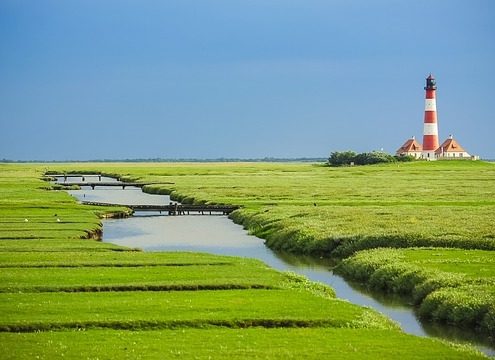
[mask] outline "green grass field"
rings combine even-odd
[[[146,253],[93,240],[101,230],[101,215],[125,209],[87,207],[79,204],[64,191],[48,191],[50,184],[38,179],[46,172],[67,170],[123,174],[134,180],[163,182],[173,181],[176,185],[152,185],[147,191],[172,192],[173,196],[188,201],[226,203],[244,205],[235,219],[268,239],[277,237],[280,231],[288,231],[287,244],[276,245],[295,251],[306,243],[314,243],[310,252],[336,252],[339,246],[324,250],[327,245],[318,235],[322,228],[332,229],[335,218],[324,216],[313,208],[329,211],[335,206],[363,209],[381,207],[399,216],[403,206],[429,207],[429,202],[439,201],[438,207],[460,206],[466,216],[476,217],[492,207],[493,186],[488,180],[493,174],[493,168],[475,163],[452,164],[462,179],[478,173],[472,181],[487,184],[487,189],[468,190],[464,199],[432,199],[414,204],[399,193],[406,188],[406,179],[414,170],[423,177],[426,167],[406,167],[390,197],[379,196],[388,186],[372,183],[403,168],[383,167],[333,169],[307,164],[114,164],[0,165],[0,342],[6,358],[156,358],[171,357],[194,358],[323,358],[480,358],[479,354],[468,348],[404,334],[389,320],[374,311],[335,299],[331,289],[290,274],[283,274],[269,269],[258,261],[204,254],[180,253]],[[386,223],[372,235],[400,230],[393,221]],[[358,241],[353,234],[359,226],[347,229],[348,237],[339,237],[339,242]],[[490,242],[491,228],[487,222],[477,234]],[[370,198],[361,187],[370,182]],[[434,241],[432,234],[425,234],[425,242]],[[353,252],[363,246],[356,246],[345,251]],[[475,243],[474,233],[466,242]],[[408,237],[419,230],[413,226]],[[462,225],[451,229],[453,235]],[[372,212],[371,219],[382,215]]]
[[[234,221],[243,225],[253,234],[266,239],[267,245],[274,249],[319,256],[348,257],[357,251],[382,247],[402,248],[428,247],[489,250],[488,256],[478,259],[477,270],[473,275],[475,282],[484,277],[485,269],[490,267],[490,257],[495,249],[495,163],[464,161],[438,161],[392,164],[360,167],[332,168],[317,164],[230,163],[207,164],[99,164],[57,165],[50,170],[94,171],[121,175],[130,180],[153,182],[158,184],[146,186],[145,191],[156,193],[166,193],[181,201],[202,203],[206,202],[236,204],[244,207],[231,215]],[[452,281],[444,283],[442,291],[426,296],[433,290],[423,285],[415,290],[402,291],[402,283],[396,278],[387,279],[387,290],[410,294],[421,307],[421,314],[426,317],[463,326],[482,328],[484,332],[492,332],[493,326],[491,318],[481,318],[477,312],[468,312],[473,318],[454,320],[460,317],[438,308],[459,306],[454,299],[467,304],[482,303],[475,306],[486,308],[491,300],[491,283],[467,290],[446,288]],[[421,282],[437,284],[435,271],[440,270],[450,278],[466,276],[469,271],[465,262],[457,263],[458,275],[443,271],[445,267],[436,262],[430,272],[422,272]],[[430,248],[417,255],[427,261],[421,265],[411,259],[405,259],[403,263],[416,267],[425,267],[434,254]],[[381,267],[387,265],[387,257],[378,259]],[[167,181],[175,185],[159,185]],[[353,277],[354,272],[350,271],[347,276]]]
[[[51,184],[38,180],[43,175],[43,170],[33,166],[20,166],[0,165],[0,193],[2,197],[0,203],[0,240],[27,239],[58,239],[95,237],[101,229],[101,221],[97,215],[102,215],[111,211],[124,211],[124,208],[106,209],[92,207],[85,208],[76,204],[73,198],[64,191],[49,191]]]
[[[66,331],[31,333],[0,333],[0,341],[8,351],[4,351],[4,359],[54,359],[65,358],[74,359],[83,357],[91,359],[257,359],[431,359],[479,359],[480,356],[461,348],[454,348],[437,341],[406,335],[393,330],[327,328],[271,329],[258,328],[240,329],[223,329],[219,328],[201,329],[184,328],[173,330],[136,331],[106,330]]]
[[[49,166],[51,171],[93,171],[123,175],[125,179],[158,183],[144,187],[146,191],[156,193],[170,193],[173,198],[184,202],[237,204],[245,207],[231,215],[235,221],[244,225],[250,232],[266,239],[271,248],[307,254],[347,256],[358,250],[382,246],[395,247],[428,246],[488,249],[495,251],[495,164],[469,161],[438,161],[392,164],[361,167],[334,168],[313,164],[240,163],[176,164],[65,164]],[[159,185],[164,182],[174,182],[174,185]]]
[[[239,290],[165,291],[161,292],[131,291],[112,291],[88,293],[0,293],[0,309],[3,315],[0,321],[0,329],[4,331],[33,331],[59,329],[84,328],[141,329],[191,327],[201,327],[212,325],[235,328],[240,327],[332,327],[393,329],[394,325],[370,310],[341,300],[318,297],[307,291],[297,291],[289,288],[285,290],[244,289]]]
[[[33,267],[15,267],[3,268],[0,274],[0,292],[11,292],[34,291],[44,292],[57,291],[88,291],[92,289],[100,290],[125,289],[130,290],[135,289],[166,290],[196,288],[216,288],[220,289],[237,288],[274,288],[284,280],[283,276],[258,263],[253,263],[246,260],[238,260],[234,262],[213,265],[206,263],[194,265],[185,263],[174,265],[153,265],[149,263],[137,261],[133,262],[124,262],[125,267],[120,266],[120,262],[110,261],[106,264],[102,258],[99,266],[93,263],[90,267],[82,265],[76,266],[72,262],[71,267],[63,266],[56,267],[43,265],[42,267],[37,264]],[[155,264],[159,263],[160,256],[153,260]],[[1,254],[15,257],[15,253]],[[71,256],[78,257],[73,252]]]

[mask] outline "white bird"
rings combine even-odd
[[[28,222],[29,221],[26,217],[26,219],[24,219],[24,222]]]
[[[57,217],[57,222],[61,222],[62,221],[58,218]]]

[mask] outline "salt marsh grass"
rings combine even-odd
[[[495,165],[490,163],[467,161],[437,161],[379,165],[362,167],[332,168],[319,164],[223,163],[121,164],[79,164],[75,166],[57,165],[49,168],[54,170],[93,171],[119,174],[128,180],[157,182],[144,188],[146,192],[171,194],[172,198],[186,202],[236,204],[244,207],[231,215],[235,221],[242,224],[254,234],[264,238],[272,248],[310,254],[347,256],[358,250],[382,246],[393,247],[428,246],[495,249]],[[167,181],[176,183],[159,185]]]
[[[466,217],[446,220],[451,233],[440,240],[475,244],[478,238],[489,244],[494,234],[488,222],[493,205],[493,168],[481,163],[452,163],[448,166],[441,164],[413,164],[405,166],[334,169],[310,164],[112,164],[0,165],[0,308],[2,313],[0,339],[5,358],[82,358],[101,358],[132,357],[161,358],[166,354],[188,358],[243,358],[247,357],[282,358],[319,358],[331,355],[336,358],[481,358],[473,350],[403,334],[394,323],[374,311],[335,299],[331,289],[288,274],[281,274],[256,261],[204,254],[182,253],[148,253],[96,241],[101,231],[101,216],[120,209],[82,206],[64,191],[49,191],[53,186],[40,179],[46,171],[100,172],[123,175],[126,179],[157,182],[145,188],[148,192],[169,193],[176,199],[188,202],[206,202],[236,204],[244,207],[233,216],[251,231],[271,241],[271,246],[299,252],[331,254],[343,248],[342,255],[364,247],[340,245],[359,243],[363,234],[386,235],[392,243],[398,234],[413,238],[420,232],[419,225],[401,226],[404,210],[410,208],[426,211],[432,205],[438,210],[416,220],[437,226],[450,209]],[[470,216],[479,220],[479,231],[462,231]],[[420,238],[427,243],[435,244],[440,228]],[[426,192],[419,180],[434,179],[434,188]],[[461,180],[467,181],[466,186],[453,186]],[[372,226],[381,217],[380,230]],[[442,179],[450,181],[446,191]]]
[[[392,330],[333,328],[251,328],[243,329],[209,328],[202,329],[183,328],[147,331],[101,330],[43,332],[35,333],[0,333],[0,341],[3,346],[5,359],[31,359],[37,356],[42,359],[50,359],[61,358],[78,359],[82,357],[94,359],[136,358],[157,359],[171,358],[190,359],[321,359],[328,358],[340,360],[355,359],[428,359],[435,360],[445,358],[462,360],[483,358],[481,355],[468,348],[408,335]]]
[[[475,328],[492,337],[495,332],[495,257],[492,251],[448,249],[432,248],[428,249],[377,249],[360,252],[343,261],[336,270],[342,274],[356,280],[366,283],[369,287],[411,296],[419,306],[419,312],[423,317],[463,327],[470,327]]]

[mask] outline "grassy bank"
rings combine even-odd
[[[87,207],[77,204],[71,196],[64,191],[52,191],[53,187],[50,183],[39,180],[46,169],[27,165],[0,165],[0,240],[10,240],[41,239],[45,240],[56,239],[67,239],[98,238],[101,231],[101,217],[112,212],[126,212],[125,208],[111,208]]]
[[[332,355],[337,358],[396,358],[398,354],[406,358],[481,358],[479,354],[468,348],[461,348],[442,342],[405,335],[389,320],[372,310],[353,305],[335,298],[331,289],[294,275],[275,272],[258,261],[204,254],[180,253],[146,253],[93,240],[101,228],[101,216],[116,209],[95,208],[79,205],[66,192],[48,191],[50,185],[38,179],[45,170],[33,165],[0,165],[0,310],[3,315],[0,321],[0,341],[4,358],[22,359],[41,358],[160,358],[167,357],[196,358],[244,358],[248,357],[277,358],[319,358]]]
[[[343,261],[336,270],[345,276],[365,283],[368,287],[411,296],[419,307],[419,313],[424,317],[462,327],[472,327],[492,336],[495,342],[495,258],[494,253],[490,251],[447,249],[375,249],[358,253]]]

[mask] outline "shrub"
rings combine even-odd
[[[350,165],[354,160],[357,154],[353,151],[346,151],[342,152],[332,152],[328,160],[328,163],[332,166],[337,166]]]
[[[416,160],[416,158],[415,157],[411,155],[407,155],[399,156],[395,155],[397,156],[394,156],[395,160],[399,162],[411,162]]]
[[[381,163],[389,163],[394,162],[396,161],[394,157],[389,154],[386,153],[381,151],[373,151],[371,152],[358,154],[355,158],[354,161],[356,165],[367,165]]]

